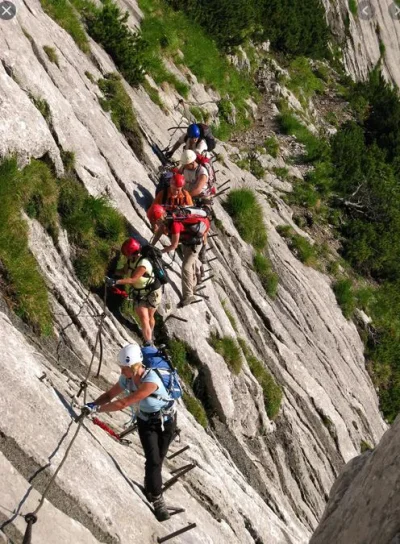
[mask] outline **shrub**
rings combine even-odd
[[[342,310],[344,316],[348,319],[353,317],[356,306],[356,300],[354,294],[352,281],[349,279],[338,280],[333,286],[333,289],[336,296],[337,301]]]
[[[190,386],[192,386],[194,377],[188,358],[188,346],[184,342],[174,339],[168,341],[168,348],[172,361],[178,372],[181,378]]]
[[[74,170],[75,166],[75,153],[72,151],[65,150],[60,150],[60,153],[64,168],[66,173],[68,174],[70,173]]]
[[[63,179],[60,184],[60,195],[58,203],[58,209],[63,227],[67,229],[69,237],[75,248],[74,267],[78,277],[86,287],[97,287],[102,285],[109,261],[114,252],[128,235],[126,222],[122,215],[109,204],[106,198],[89,196],[83,186],[73,179]]]
[[[35,259],[28,249],[28,226],[21,216],[21,208],[25,208],[43,222],[46,229],[54,228],[53,203],[57,193],[57,188],[47,167],[37,161],[32,161],[31,165],[25,168],[22,172],[18,171],[16,159],[7,159],[0,166],[0,177],[2,181],[0,185],[0,259],[7,283],[6,295],[20,317],[32,325],[37,332],[44,334],[51,334],[52,322],[46,285]],[[43,187],[43,196],[40,194]]]
[[[273,299],[276,295],[278,283],[279,279],[277,274],[273,272],[271,262],[266,256],[261,253],[257,253],[254,257],[253,264],[254,268],[257,273],[266,292]]]
[[[88,78],[90,82],[94,84],[96,83],[96,80],[92,73],[88,71],[85,71],[85,74],[87,78]]]
[[[218,129],[213,126],[213,131],[218,138],[225,139],[229,138],[233,131],[248,126],[250,122],[246,99],[252,96],[257,96],[257,90],[249,78],[245,78],[227,60],[225,56],[220,53],[214,40],[193,20],[188,11],[174,11],[166,3],[159,0],[140,0],[139,4],[145,16],[141,24],[144,39],[148,45],[146,56],[148,71],[159,86],[164,80],[173,85],[182,96],[186,97],[189,89],[166,70],[162,61],[163,55],[172,57],[176,64],[183,63],[187,66],[200,82],[216,90],[225,101],[229,99],[234,105],[236,110],[236,126],[231,125],[222,118]]]
[[[243,338],[239,338],[239,343],[242,349],[250,369],[252,373],[261,386],[263,391],[264,401],[267,414],[270,419],[274,419],[278,415],[283,395],[280,387],[276,383],[273,377],[266,369],[263,363],[253,355],[250,349]]]
[[[76,12],[68,0],[40,0],[44,11],[48,15],[70,34],[80,49],[86,53],[91,52],[86,34]]]
[[[274,158],[277,158],[279,153],[279,143],[277,139],[273,136],[266,138],[264,145],[266,152]]]
[[[306,152],[304,159],[307,162],[312,162],[318,159],[319,160],[325,156],[327,152],[327,144],[309,131],[297,118],[295,115],[288,111],[285,111],[278,116],[278,122],[281,130],[284,134],[293,135],[301,143],[305,146]]]
[[[278,177],[284,180],[288,179],[289,173],[289,169],[286,167],[274,167],[273,170],[274,174]]]
[[[249,164],[250,172],[258,179],[262,180],[265,174],[265,170],[262,166],[260,162],[257,158],[257,157],[252,154],[250,155]]]
[[[307,106],[309,99],[312,98],[315,93],[321,94],[324,90],[324,82],[316,76],[311,67],[309,60],[303,57],[298,57],[292,61],[289,66],[290,79],[287,83],[287,87],[292,90],[299,99],[303,106]]]
[[[58,56],[56,51],[53,47],[47,46],[46,45],[42,47],[50,61],[55,64],[59,67],[59,65]]]
[[[30,98],[34,104],[46,121],[47,122],[49,122],[51,118],[51,111],[48,103],[45,99],[37,98],[31,95],[30,94]]]
[[[205,429],[207,428],[208,424],[208,420],[207,415],[203,406],[199,400],[192,396],[191,396],[185,392],[183,394],[183,401],[187,409],[193,416],[200,425]]]
[[[255,249],[260,251],[264,249],[267,243],[267,235],[263,220],[262,209],[256,198],[255,193],[249,189],[237,189],[230,192],[226,203],[227,212],[232,216],[237,229],[243,240],[253,245]]]
[[[301,262],[307,266],[315,266],[316,264],[317,252],[315,247],[304,237],[294,233],[293,229],[288,224],[283,226],[278,226],[276,230],[280,235],[288,240],[288,245],[291,250],[297,257]]]
[[[92,9],[85,12],[85,16],[88,32],[93,39],[102,45],[105,50],[113,59],[123,76],[131,85],[136,86],[144,80],[144,75],[147,68],[146,66],[145,53],[146,45],[139,31],[133,32],[128,26],[127,22],[129,15],[127,11],[123,15],[118,6],[111,0],[104,0],[101,9]]]
[[[353,16],[356,17],[358,12],[358,9],[356,0],[349,0],[349,9]]]
[[[240,373],[242,366],[242,358],[239,347],[233,337],[219,337],[215,334],[212,334],[209,341],[214,350],[221,355],[224,359],[227,365],[236,376]]]
[[[149,82],[145,79],[142,84],[146,92],[154,104],[156,104],[159,108],[166,112],[166,108],[162,100],[158,91],[158,90],[151,86]]]
[[[110,73],[98,81],[99,87],[103,93],[105,98],[101,103],[104,109],[111,112],[111,117],[115,125],[123,134],[139,159],[143,159],[143,146],[139,126],[135,115],[132,108],[132,102],[122,83],[120,76],[114,73]]]

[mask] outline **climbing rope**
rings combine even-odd
[[[47,495],[52,485],[64,464],[79,433],[83,423],[83,416],[76,419],[78,425],[74,434],[68,446],[60,463],[46,486],[38,505],[34,511],[29,513],[24,516],[27,526],[23,541],[23,544],[31,544],[32,532],[32,525],[37,522],[39,512],[43,505]],[[103,325],[105,319],[106,313],[107,287],[105,287],[103,302],[103,312],[101,315],[100,321],[90,363],[86,375],[85,379],[81,382],[79,391],[77,395],[79,397],[83,390],[83,404],[86,404],[87,382],[89,378],[93,364],[98,344],[100,343],[100,351],[98,371],[96,377],[98,377],[100,372],[103,352],[102,349],[101,337]]]

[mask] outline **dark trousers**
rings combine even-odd
[[[159,496],[162,492],[162,464],[175,433],[176,427],[176,414],[174,418],[164,422],[164,431],[162,430],[160,419],[149,421],[144,421],[138,418],[138,432],[145,455],[145,482],[146,490],[154,496]]]

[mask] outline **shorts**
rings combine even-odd
[[[161,302],[162,298],[162,287],[157,289],[147,294],[142,294],[139,298],[135,300],[135,306],[144,308],[153,309],[157,309]]]

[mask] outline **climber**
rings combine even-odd
[[[119,279],[106,278],[107,285],[114,288],[118,286],[127,285],[131,287],[131,292],[134,298],[135,309],[140,321],[144,341],[151,344],[155,325],[155,314],[157,309],[161,302],[162,295],[162,291],[160,283],[154,275],[153,266],[150,260],[141,256],[142,246],[135,238],[129,238],[122,244],[121,253],[127,258],[127,262],[120,275],[128,275],[128,277]]]
[[[137,420],[139,437],[145,454],[145,494],[149,501],[153,503],[155,514],[158,521],[164,521],[171,518],[162,495],[162,464],[175,433],[176,427],[176,412],[175,403],[170,400],[170,396],[162,380],[155,370],[149,370],[142,364],[143,358],[142,351],[137,343],[126,345],[118,354],[121,374],[118,382],[94,401],[85,405],[87,411],[93,413],[119,411],[138,402]],[[113,399],[125,391],[129,394],[124,398],[113,401]]]
[[[176,142],[171,149],[165,153],[166,158],[171,158],[176,150],[182,145],[185,144],[184,147],[185,150],[192,150],[200,154],[207,151],[208,148],[204,133],[203,125],[191,124],[188,128],[186,133],[181,136]]]
[[[154,246],[164,233],[171,238],[171,244],[163,248],[162,253],[167,253],[175,250],[181,242],[183,255],[182,262],[182,305],[185,306],[195,302],[194,289],[196,285],[201,277],[200,265],[198,261],[198,257],[208,231],[210,227],[210,223],[208,217],[184,216],[173,215],[168,217],[165,208],[157,204],[152,207],[151,214],[151,220],[156,226],[153,244]]]
[[[191,196],[188,191],[184,189],[185,183],[185,179],[183,175],[175,172],[170,181],[170,186],[157,193],[155,198],[153,204],[160,204],[166,207],[167,210],[172,210],[178,207],[193,206],[193,201]]]

